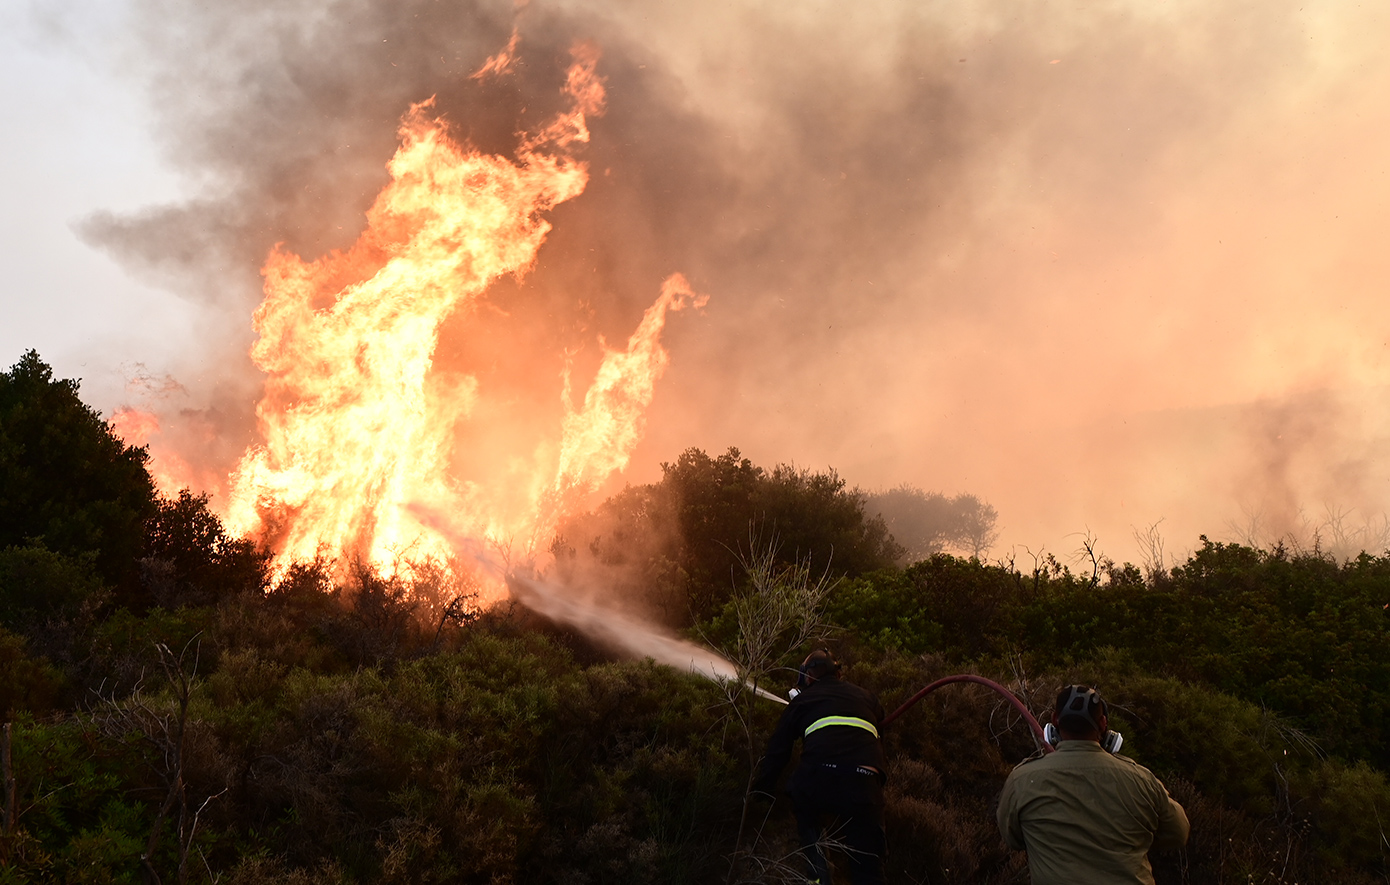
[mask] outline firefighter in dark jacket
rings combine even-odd
[[[803,742],[800,763],[787,783],[786,793],[793,803],[803,851],[811,868],[811,880],[822,885],[830,885],[829,864],[819,847],[825,822],[830,818],[837,822],[830,839],[846,847],[853,882],[857,885],[873,885],[883,882],[883,862],[886,846],[883,818],[884,757],[878,734],[885,712],[875,697],[864,689],[838,679],[839,667],[827,650],[816,650],[801,665],[798,689],[770,740],[753,790],[771,795],[799,737]]]

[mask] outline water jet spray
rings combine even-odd
[[[717,682],[740,682],[735,665],[717,653],[694,643],[663,634],[652,626],[621,612],[576,598],[564,588],[539,578],[524,577],[511,572],[504,578],[513,598],[538,614],[579,630],[602,643],[640,657],[650,657],[657,662],[695,673]],[[754,688],[759,696],[784,704],[789,702],[761,688]]]
[[[572,590],[534,575],[526,575],[501,560],[487,544],[459,530],[444,510],[416,501],[408,507],[415,517],[447,539],[458,554],[475,562],[481,569],[506,586],[512,598],[538,614],[575,629],[611,647],[639,657],[649,657],[661,664],[692,672],[717,682],[740,681],[735,665],[714,651],[670,635],[625,613],[576,597]],[[754,688],[758,695],[782,704],[788,701],[760,688]]]

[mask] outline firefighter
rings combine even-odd
[[[873,885],[883,882],[883,860],[886,849],[883,816],[884,757],[878,734],[884,715],[881,705],[868,691],[838,678],[840,667],[826,649],[812,652],[801,665],[796,691],[770,740],[753,791],[769,795],[790,758],[795,740],[803,740],[800,762],[785,789],[794,806],[802,850],[811,869],[811,880],[819,885],[830,885],[829,863],[820,848],[825,823],[834,821],[830,841],[844,845],[855,885]]]
[[[1154,879],[1147,855],[1151,848],[1180,848],[1188,840],[1189,824],[1184,811],[1149,770],[1118,753],[1120,736],[1109,729],[1106,704],[1092,687],[1073,685],[1063,689],[1057,699],[1048,738],[1057,748],[1053,753],[1025,760],[1010,773],[1002,792],[997,813],[998,824],[1010,848],[1027,851],[1033,885],[1086,882],[1103,885],[1153,885]]]

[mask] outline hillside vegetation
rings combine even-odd
[[[745,693],[646,661],[623,660],[511,603],[480,611],[466,581],[434,562],[403,563],[394,575],[322,562],[302,563],[272,581],[265,552],[226,533],[203,496],[159,499],[145,471],[145,452],[125,446],[33,352],[0,377],[0,717],[5,726],[0,882],[406,883],[483,882],[604,883],[786,881],[795,825],[781,800],[739,829],[749,771],[782,708]],[[852,680],[877,692],[889,710],[937,676],[972,671],[1006,683],[1039,713],[1064,683],[1092,682],[1108,696],[1127,754],[1156,771],[1188,810],[1194,829],[1186,851],[1153,856],[1160,883],[1379,883],[1390,878],[1390,558],[1375,554],[1338,562],[1315,551],[1264,550],[1206,541],[1178,567],[1150,572],[1097,560],[1080,575],[1047,556],[1025,568],[938,552],[987,547],[994,510],[976,499],[894,490],[889,514],[831,473],[755,466],[733,449],[715,457],[693,449],[666,466],[661,482],[628,489],[566,525],[552,547],[557,579],[604,585],[665,626],[736,651],[759,583],[749,564],[840,579],[815,619]],[[890,881],[901,883],[1026,883],[1026,859],[1003,847],[991,807],[1011,766],[1035,750],[1028,732],[1000,699],[977,686],[952,686],[933,695],[886,730]],[[963,515],[898,542],[888,520],[905,525],[925,511]],[[802,643],[762,668],[793,665],[807,649]]]

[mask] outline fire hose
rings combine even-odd
[[[920,690],[885,718],[882,723],[885,727],[898,718],[910,708],[937,689],[949,684],[967,682],[982,685],[991,689],[999,694],[1012,705],[1028,724],[1036,740],[1048,754],[1055,749],[1045,738],[1043,729],[1026,705],[1005,687],[989,679],[980,676],[968,674],[959,674],[938,679]]]

